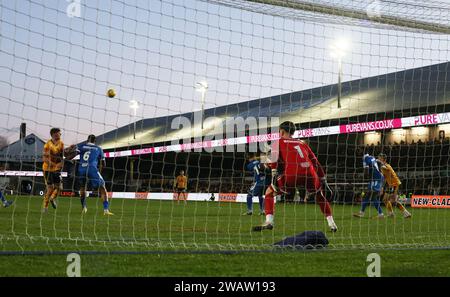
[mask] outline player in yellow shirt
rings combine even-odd
[[[398,190],[401,183],[399,178],[393,169],[391,165],[387,163],[387,156],[381,152],[378,156],[378,160],[381,164],[381,170],[386,182],[388,189],[384,191],[384,202],[388,210],[388,216],[390,217],[394,216],[394,213],[392,204],[396,205],[402,212],[405,218],[410,218],[411,215],[402,204],[398,200]]]
[[[56,199],[59,193],[62,180],[61,179],[61,171],[63,167],[64,161],[64,156],[66,152],[64,149],[64,144],[61,139],[61,132],[59,128],[52,128],[50,131],[51,139],[44,145],[43,156],[43,172],[44,178],[46,185],[46,192],[44,197],[43,206],[43,211],[45,214],[48,210],[49,201],[55,210],[57,206]],[[69,149],[73,148],[75,146],[71,146]]]
[[[184,174],[184,170],[181,170],[179,175],[176,177],[175,184],[176,195],[176,199],[178,202],[179,204],[180,196],[183,195],[183,199],[185,202],[186,204],[187,198],[187,193],[186,195],[187,185],[187,178]]]

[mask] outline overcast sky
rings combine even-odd
[[[374,28],[369,22],[363,27],[288,19],[195,0],[171,0],[81,1],[80,17],[69,18],[66,13],[69,2],[56,0],[39,1],[0,0],[0,134],[6,136],[11,142],[17,140],[20,122],[27,122],[29,133],[33,132],[46,140],[50,127],[57,126],[63,128],[63,139],[67,144],[81,142],[91,133],[101,134],[132,122],[133,116],[128,106],[131,99],[139,100],[138,118],[147,118],[180,113],[200,109],[200,94],[193,89],[195,82],[206,79],[209,85],[205,106],[207,108],[330,84],[337,82],[337,63],[329,55],[330,42],[341,36],[351,40],[351,51],[343,59],[344,80],[350,80],[450,61],[450,37],[445,35]],[[119,94],[112,100],[104,95],[110,86]],[[442,14],[435,14],[436,22],[442,22]]]

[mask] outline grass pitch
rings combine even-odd
[[[0,251],[6,255],[0,256],[1,265],[0,276],[19,276],[35,275],[44,276],[65,276],[67,264],[65,253],[72,251],[82,253],[82,275],[88,276],[366,276],[367,255],[372,252],[380,253],[382,261],[382,275],[406,276],[427,275],[450,276],[450,250],[444,249],[450,246],[450,214],[448,210],[426,209],[412,209],[413,219],[404,219],[398,211],[396,218],[374,219],[375,211],[371,207],[366,213],[366,218],[360,219],[352,217],[352,213],[358,211],[359,206],[333,205],[334,216],[339,228],[338,233],[330,233],[317,205],[276,204],[276,224],[274,230],[257,233],[251,231],[251,227],[265,221],[263,216],[243,216],[246,204],[238,203],[196,202],[180,203],[169,201],[116,199],[112,201],[111,209],[116,215],[104,218],[101,200],[93,197],[88,200],[88,213],[82,216],[79,198],[59,198],[57,210],[50,209],[48,214],[41,214],[41,197],[18,196],[12,208],[0,209]],[[325,232],[331,245],[323,251],[274,251],[271,245],[287,236],[298,234],[306,230],[319,230]],[[253,212],[258,213],[258,207],[255,203]]]

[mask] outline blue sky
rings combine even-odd
[[[0,4],[0,115],[1,122],[0,133],[12,141],[18,139],[18,129],[21,122],[27,122],[28,131],[47,139],[49,127],[56,126],[63,128],[63,138],[67,144],[83,141],[89,133],[101,134],[132,122],[133,116],[128,106],[131,99],[139,101],[138,119],[181,113],[200,109],[200,94],[193,89],[195,82],[206,79],[209,85],[205,107],[212,107],[330,84],[337,82],[337,63],[330,57],[329,49],[331,41],[341,36],[351,40],[351,51],[344,58],[344,81],[433,64],[450,60],[450,36],[444,35],[381,29],[371,26],[359,27],[291,19],[247,11],[197,0],[171,0],[81,1],[81,17],[68,18],[66,11],[69,2],[53,0],[42,1],[2,0]],[[107,98],[104,93],[112,86],[119,95],[113,99]]]

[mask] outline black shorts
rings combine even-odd
[[[186,188],[177,188],[176,191],[177,189],[177,193],[185,193],[186,192]]]
[[[392,194],[396,191],[395,190],[399,188],[399,186],[395,186],[391,187],[392,186],[387,186],[386,185],[385,190],[384,192],[388,194]]]
[[[62,181],[60,172],[54,172],[44,171],[43,174],[46,185],[59,185]]]

